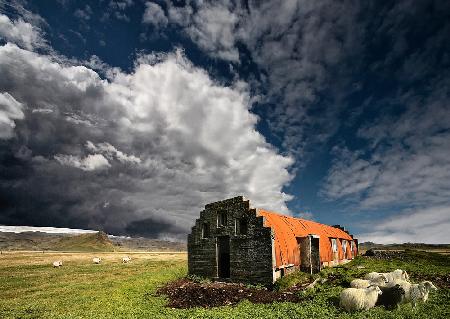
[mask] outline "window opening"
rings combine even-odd
[[[209,224],[207,223],[203,223],[202,228],[202,237],[203,239],[208,238],[210,237],[209,232]]]
[[[227,222],[227,216],[226,212],[220,212],[218,215],[218,226],[226,226]]]
[[[337,252],[338,251],[337,246],[337,240],[333,238],[331,240],[332,246],[332,250],[333,252]]]
[[[238,234],[242,235],[246,235],[248,232],[248,222],[246,218],[240,218],[238,221]]]

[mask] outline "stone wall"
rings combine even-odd
[[[271,229],[263,226],[263,217],[256,217],[256,209],[251,209],[248,202],[241,196],[233,198],[209,204],[205,206],[188,237],[188,262],[189,274],[210,278],[216,278],[218,274],[217,255],[216,257],[217,241],[218,236],[230,236],[230,281],[265,285],[273,283],[273,269],[272,238]],[[239,230],[239,221],[242,217],[247,221],[247,234],[241,234]],[[222,226],[218,225],[218,217],[221,213],[226,214],[226,224]],[[208,238],[202,238],[204,224],[209,225]]]

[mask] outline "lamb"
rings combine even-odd
[[[418,301],[421,300],[425,303],[428,299],[429,291],[438,289],[429,281],[424,281],[418,284],[412,284],[406,281],[399,280],[389,284],[390,286],[394,284],[401,286],[405,291],[405,295],[404,302],[411,302],[414,308],[416,306]]]
[[[101,258],[99,257],[94,257],[93,259],[93,263],[98,264],[102,263],[101,262]]]
[[[340,306],[344,308],[346,311],[359,310],[367,310],[375,306],[378,296],[382,294],[381,289],[377,286],[372,286],[363,289],[353,288],[347,288],[342,291],[340,295]]]
[[[355,279],[351,281],[350,286],[350,287],[355,288],[366,288],[372,285],[383,286],[385,286],[387,282],[386,276],[382,274],[372,280],[360,279]]]
[[[58,268],[62,266],[63,264],[61,260],[57,261],[54,261],[53,264],[53,268]]]
[[[396,286],[390,287],[379,287],[382,292],[376,303],[376,305],[383,305],[386,309],[390,309],[399,308],[399,304],[403,302],[405,295],[405,290],[398,284],[394,285]]]
[[[368,280],[372,280],[375,279],[381,275],[385,275],[387,281],[389,282],[393,282],[397,280],[403,280],[408,281],[409,277],[406,271],[399,269],[397,269],[393,271],[388,273],[384,273],[372,272],[368,274],[365,275],[364,279]]]
[[[131,261],[131,258],[127,256],[126,256],[122,258],[122,263],[127,263]]]

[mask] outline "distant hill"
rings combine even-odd
[[[67,236],[61,237],[59,241],[54,245],[52,250],[65,251],[103,251],[107,252],[111,251],[115,251],[114,244],[109,239],[107,234],[101,231],[97,233],[82,234],[71,236]]]
[[[360,251],[365,251],[370,249],[391,250],[403,250],[407,249],[418,250],[445,250],[450,249],[450,244],[430,244],[418,243],[388,244],[384,245],[371,242],[363,242],[358,245]]]
[[[173,242],[143,238],[134,238],[109,236],[104,232],[81,234],[52,234],[40,232],[24,232],[20,233],[0,232],[0,250],[29,250],[76,251],[84,252],[91,251],[105,252],[118,251],[186,251],[186,243]]]
[[[0,250],[48,250],[52,246],[59,240],[59,236],[57,235],[38,232],[26,232],[20,233],[0,232]]]
[[[111,236],[110,239],[113,243],[117,249],[124,251],[186,251],[187,247],[186,243],[179,242],[165,241],[161,240],[144,238],[140,237],[139,238],[119,237],[115,237]]]

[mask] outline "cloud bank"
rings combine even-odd
[[[3,98],[16,105],[15,118],[20,118],[7,140],[3,140],[0,154],[2,211],[0,223],[16,225],[26,223],[31,225],[99,229],[115,234],[138,234],[163,238],[183,238],[205,203],[241,194],[250,198],[255,205],[287,213],[286,201],[292,198],[281,190],[293,178],[287,170],[294,160],[279,154],[255,129],[258,118],[249,111],[251,99],[245,83],[237,82],[231,87],[223,87],[214,82],[204,70],[195,67],[179,52],[157,57],[140,57],[132,73],[115,72],[111,80],[104,80],[94,71],[86,67],[61,62],[51,57],[22,49],[10,43],[0,47],[0,90]]]

